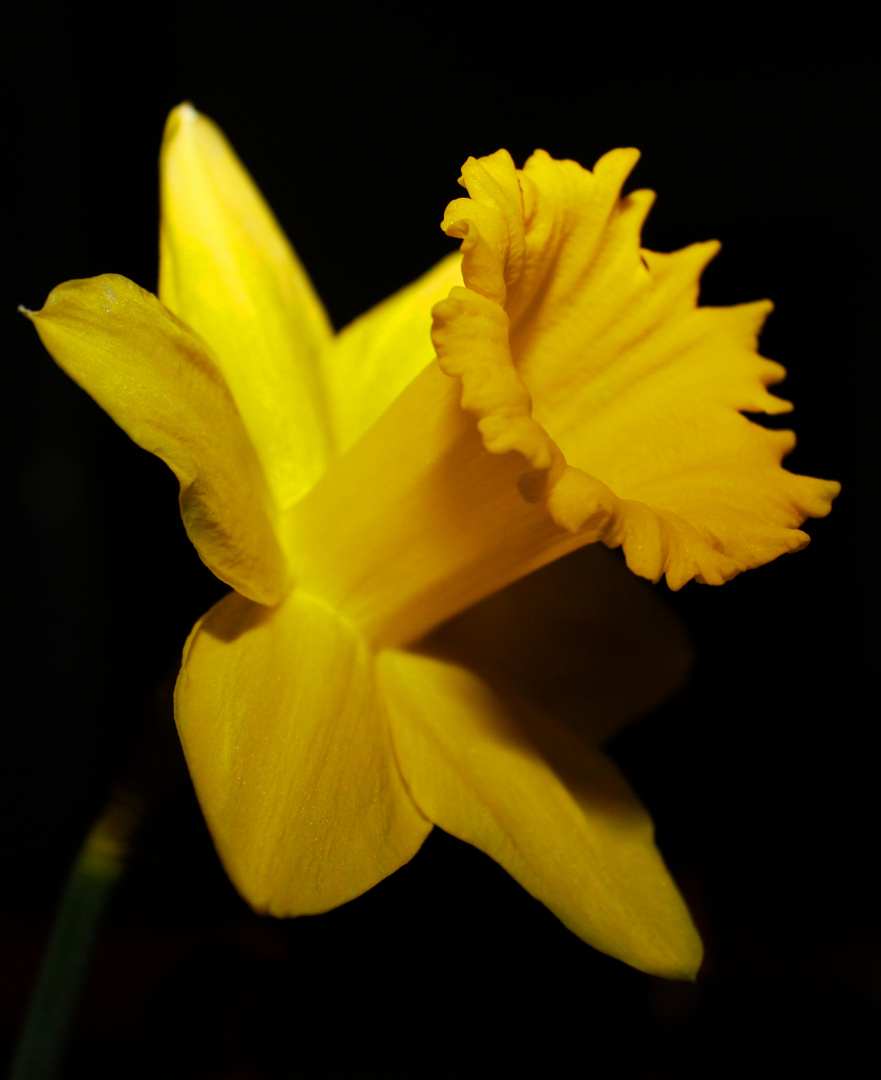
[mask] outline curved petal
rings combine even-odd
[[[321,352],[332,334],[329,322],[308,278],[261,195],[218,128],[189,105],[181,105],[169,115],[161,156],[160,299],[210,344],[240,410],[275,497],[281,507],[289,505],[308,489],[326,465],[331,448],[319,368]]]
[[[432,307],[462,281],[459,252],[445,258],[420,278],[356,319],[330,341],[323,361],[328,390],[328,403],[337,453],[343,453],[373,424],[410,381],[435,358],[430,336]]]
[[[555,161],[539,150],[519,172],[505,151],[464,165],[462,181],[472,195],[450,203],[442,228],[462,240],[464,286],[435,308],[433,336],[442,369],[461,381],[463,407],[476,415],[486,449],[494,453],[520,452],[538,474],[535,480],[556,523],[576,533],[586,528],[610,546],[623,545],[630,569],[655,581],[664,573],[673,589],[693,577],[715,584],[809,542],[797,527],[806,518],[826,515],[839,485],[791,474],[779,465],[794,444],[792,433],[767,430],[746,420],[741,411],[785,412],[792,406],[768,393],[767,386],[783,378],[784,369],[756,354],[756,334],[769,307],[766,303],[716,309],[696,307],[699,273],[719,245],[703,243],[666,256],[640,250],[639,231],[654,196],[641,190],[621,199],[620,188],[638,156],[635,150],[616,150],[599,160],[592,174],[572,161]]]
[[[122,276],[105,275],[95,278],[64,283],[51,292],[41,312],[24,312],[33,321],[44,344],[59,365],[99,403],[136,443],[165,460],[180,481],[180,506],[185,527],[202,560],[219,578],[257,603],[276,604],[288,589],[287,566],[275,533],[275,508],[258,461],[228,389],[205,343],[182,324],[152,295]]]
[[[654,844],[651,820],[611,761],[596,749],[555,724],[551,718],[509,708],[477,678],[461,668],[390,650],[379,655],[377,669],[390,714],[396,750],[406,781],[419,807],[436,825],[488,853],[583,940],[641,970],[671,978],[693,978],[702,960],[700,941],[683,902]]]
[[[394,758],[385,711],[375,683],[372,659],[359,636],[331,610],[295,591],[278,609],[266,610],[233,593],[220,602],[195,627],[188,641],[175,694],[175,711],[180,736],[199,800],[227,872],[243,896],[258,910],[281,916],[323,912],[358,896],[414,856],[431,827],[415,807],[402,782]]]

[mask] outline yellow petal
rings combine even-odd
[[[355,624],[374,646],[408,644],[454,614],[586,541],[556,524],[540,501],[524,502],[517,484],[523,479],[524,464],[521,456],[486,454],[471,418],[459,407],[457,386],[432,363],[415,377],[363,437],[329,467],[322,479],[285,517],[285,546],[303,589],[321,598]]]
[[[421,810],[438,826],[489,854],[584,941],[642,970],[671,978],[693,978],[702,960],[700,941],[683,902],[654,844],[651,820],[611,761],[596,749],[559,726],[550,718],[522,710],[515,713],[468,671],[425,658],[388,650],[378,657],[378,672],[390,713],[396,749],[407,784]]]
[[[58,364],[97,401],[137,444],[164,459],[180,481],[180,506],[186,530],[204,562],[221,580],[257,602],[271,604],[281,599],[288,587],[286,564],[275,534],[275,510],[258,461],[228,389],[207,346],[153,296],[122,276],[107,275],[63,284],[52,291],[41,312],[25,312],[34,323],[43,342]]]
[[[329,342],[324,361],[335,448],[338,453],[347,450],[379,417],[410,381],[435,358],[430,336],[432,306],[448,294],[453,285],[461,284],[460,255],[454,252],[421,277],[351,323]]]
[[[654,196],[641,190],[622,199],[619,191],[638,154],[620,149],[601,158],[592,174],[572,161],[555,161],[539,150],[519,173],[505,152],[465,163],[462,181],[473,197],[451,202],[442,227],[462,240],[464,287],[457,287],[435,310],[433,336],[442,368],[460,381],[462,406],[476,415],[485,446],[493,453],[519,452],[537,473],[535,491],[543,486],[548,508],[558,525],[623,548],[631,569],[655,581],[664,573],[674,589],[693,577],[715,584],[808,543],[808,536],[797,528],[805,518],[826,515],[839,485],[787,473],[779,463],[795,442],[791,433],[769,431],[746,420],[741,411],[780,413],[791,407],[766,390],[784,376],[783,368],[756,354],[756,335],[769,306],[764,303],[725,308],[697,308],[698,276],[719,245],[700,244],[666,256],[640,250],[639,231]]]
[[[692,669],[694,653],[684,627],[658,590],[629,571],[618,554],[599,544],[586,546],[512,584],[446,622],[415,646],[420,652],[465,666],[497,689],[511,688],[545,713],[549,713],[600,745],[635,718],[646,715],[681,689]]]
[[[189,769],[207,821],[228,874],[244,897],[257,909],[277,916],[316,913],[335,907],[364,892],[413,857],[431,827],[415,807],[400,778],[391,745],[386,715],[375,684],[373,661],[360,637],[332,611],[301,594],[292,593],[282,606],[268,611],[232,593],[217,605],[196,625],[187,644],[175,695],[176,718]]]
[[[161,159],[160,299],[210,345],[235,399],[279,506],[287,506],[311,486],[327,462],[330,446],[319,367],[321,352],[332,335],[329,322],[306,274],[255,185],[216,126],[187,104],[174,109],[167,123]]]

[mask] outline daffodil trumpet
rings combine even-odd
[[[694,977],[702,949],[689,913],[654,844],[651,818],[600,746],[587,701],[583,724],[567,723],[478,676],[476,668],[418,645],[447,620],[568,553],[593,543],[621,549],[631,572],[677,590],[691,579],[717,585],[809,542],[800,524],[828,513],[839,485],[790,473],[780,465],[795,437],[754,424],[743,413],[783,413],[792,407],[769,391],[785,371],[756,352],[767,301],[721,308],[698,306],[698,276],[719,245],[704,242],[667,255],[641,249],[640,229],[654,197],[646,191],[621,192],[638,152],[626,149],[605,154],[591,171],[538,150],[520,170],[505,151],[465,162],[460,182],[468,194],[449,203],[441,228],[462,246],[428,273],[335,335],[305,272],[249,176],[213,123],[185,104],[169,117],[161,157],[161,250],[158,297],[116,274],[64,283],[31,318],[51,355],[139,445],[162,458],[177,475],[185,529],[206,565],[234,590],[197,623],[186,644],[175,700],[179,733],[198,796],[224,865],[243,896],[258,910],[278,916],[323,912],[358,896],[412,858],[434,824],[485,851],[586,942],[644,971],[675,978]]]

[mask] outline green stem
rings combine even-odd
[[[104,912],[116,884],[124,871],[129,853],[131,837],[143,814],[144,802],[129,790],[120,788],[115,791],[108,804],[89,832],[69,876],[60,902],[8,1080],[52,1080],[57,1075]]]

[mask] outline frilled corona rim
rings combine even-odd
[[[459,182],[471,195],[449,203],[441,228],[461,241],[463,283],[433,308],[432,338],[442,370],[461,382],[461,406],[474,415],[486,450],[493,454],[519,453],[526,462],[519,490],[528,501],[542,500],[558,527],[624,550],[632,570],[656,582],[664,573],[674,590],[691,579],[718,585],[742,571],[805,546],[810,538],[794,526],[828,513],[840,485],[789,474],[778,465],[795,444],[792,432],[767,430],[749,422],[741,412],[786,413],[792,406],[766,389],[784,378],[786,370],[756,353],[756,335],[772,305],[767,301],[726,308],[697,307],[699,274],[720,246],[710,241],[665,256],[640,248],[638,233],[655,196],[641,190],[621,198],[621,188],[639,155],[628,148],[605,154],[592,172],[538,150],[519,171],[506,151],[466,162]],[[643,477],[620,465],[604,476],[593,431],[608,429],[621,460],[640,454]],[[634,407],[651,425],[629,446],[623,432],[600,415]]]

